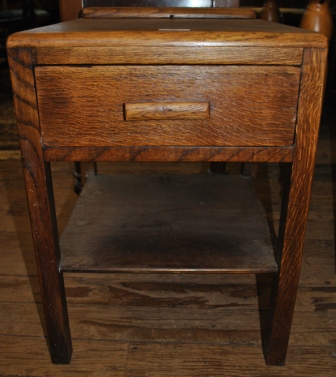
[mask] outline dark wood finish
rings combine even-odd
[[[199,7],[212,8],[210,7],[239,8],[239,0],[167,0],[97,0],[74,0],[70,1],[66,0],[59,0],[60,8],[61,21],[67,21],[75,19],[79,17],[83,8],[94,7],[125,7],[129,6],[146,7],[158,7],[156,6],[165,7],[192,7],[194,8]]]
[[[63,21],[68,21],[70,20],[77,19],[80,15],[82,8],[82,0],[70,0],[72,1],[64,0],[59,0],[60,14],[60,19]]]
[[[241,174],[246,177],[250,177],[253,179],[256,177],[258,169],[258,163],[248,162],[243,164],[242,165]]]
[[[25,180],[37,266],[38,270],[46,324],[48,332],[50,352],[54,363],[66,363],[70,362],[72,350],[71,340],[64,288],[63,275],[59,270],[60,259],[57,226],[55,214],[52,185],[50,171],[50,165],[44,161],[43,156],[39,130],[39,118],[37,108],[32,59],[30,50],[26,49],[9,50],[8,58],[12,73],[13,93],[21,147],[23,168]]]
[[[259,15],[259,18],[265,20],[265,21],[276,22],[280,22],[281,18],[280,9],[279,11],[278,5],[276,0],[271,1],[268,0],[264,2],[263,6]]]
[[[160,8],[156,7],[146,7],[142,8],[126,7],[112,7],[105,8],[99,7],[101,8],[87,8],[83,9],[82,16],[84,18],[104,19],[115,18],[161,18],[195,18],[220,19],[224,18],[243,19],[251,19],[256,18],[256,14],[253,9],[233,8],[178,8],[164,7]]]
[[[62,64],[63,61],[67,64],[80,64],[82,53],[87,54],[87,58],[88,64],[94,64],[97,58],[104,64],[111,62],[114,64],[136,64],[139,59],[145,64],[150,64],[154,61],[157,64],[181,64],[185,63],[192,64],[253,64],[257,65],[264,64],[268,65],[275,64],[300,65],[302,61],[302,49],[293,47],[286,50],[272,47],[273,53],[269,54],[268,46],[260,48],[245,47],[246,55],[243,54],[240,48],[229,47],[224,45],[219,47],[215,46],[184,46],[182,56],[181,53],[182,49],[174,45],[174,41],[170,41],[159,52],[155,46],[146,46],[145,50],[141,45],[135,46],[130,52],[120,45],[112,46],[101,46],[93,47],[89,51],[84,47],[70,48],[60,46],[59,50],[63,55],[55,55],[53,49],[48,47],[41,47],[35,53],[35,59],[36,63],[49,65]],[[223,34],[223,38],[227,37]]]
[[[240,0],[213,0],[212,6],[218,8],[218,7],[231,8],[238,8],[240,5]],[[193,6],[192,4],[191,6]]]
[[[78,158],[75,161],[75,168],[73,174],[76,179],[76,182],[74,186],[74,191],[79,195],[85,182],[87,177],[92,174],[95,175],[97,174],[97,164],[96,162],[92,163],[88,162],[78,162]]]
[[[300,73],[300,69],[295,67],[235,66],[157,66],[153,67],[143,66],[44,67],[35,68],[35,74],[39,107],[41,133],[44,146],[173,146],[177,147],[182,146],[289,146],[293,144]],[[173,119],[168,119],[166,114],[151,116],[147,120],[135,119],[131,121],[124,117],[124,107],[131,103],[156,103],[167,102],[167,107],[172,102],[179,103],[189,101],[210,103],[211,108],[210,115],[203,119],[192,115],[190,110],[184,112],[185,119],[171,115]],[[249,99],[258,97],[258,107]],[[92,99],[92,87],[96,87],[95,95]],[[92,132],[98,126],[99,133]],[[247,89],[250,96],[244,96]],[[61,130],[62,138],[58,138]],[[97,112],[98,105],[101,110]]]
[[[302,90],[300,97],[300,106],[298,110],[298,123],[290,182],[286,187],[283,194],[283,208],[280,221],[279,236],[280,269],[279,274],[276,278],[277,284],[274,288],[274,304],[271,308],[268,337],[265,342],[265,352],[267,362],[272,365],[284,364],[298,285],[301,265],[303,247],[312,185],[311,180],[315,164],[315,156],[318,137],[318,131],[321,112],[315,108],[322,108],[321,100],[323,96],[324,70],[320,68],[326,63],[326,53],[322,54],[315,50],[307,49],[304,54],[302,84],[306,90]],[[319,92],[319,99],[315,98],[314,90]],[[311,107],[312,102],[318,106]],[[308,60],[311,64],[305,64]]]
[[[25,47],[33,49],[35,64],[51,64],[54,58],[54,64],[59,64],[62,57],[64,64],[68,64],[68,57],[63,55],[63,51],[84,53],[84,48],[89,54],[91,49],[101,54],[96,58],[100,61],[108,52],[112,63],[122,62],[122,52],[118,48],[124,48],[126,63],[129,63],[128,54],[142,50],[142,56],[136,56],[132,59],[134,64],[148,64],[148,58],[152,53],[151,49],[155,47],[164,53],[166,48],[172,47],[185,56],[186,63],[197,64],[197,62],[205,64],[204,58],[213,48],[217,54],[219,48],[232,48],[233,53],[239,54],[241,63],[245,52],[246,59],[249,64],[275,64],[275,59],[270,63],[265,54],[257,57],[253,57],[253,51],[268,51],[270,47],[282,56],[280,64],[286,65],[284,58],[284,45],[295,50],[285,50],[294,54],[294,58],[288,56],[288,64],[302,64],[302,49],[310,47],[319,48],[326,48],[325,40],[317,33],[310,33],[305,30],[274,23],[270,25],[261,20],[254,20],[179,19],[173,20],[162,19],[114,20],[78,19],[71,22],[42,27],[37,30],[32,30],[25,33],[19,33],[9,39],[8,48],[23,44]],[[165,64],[154,54],[153,63],[158,64]],[[191,50],[187,47],[196,49],[197,57],[190,56]],[[223,65],[233,60],[221,56]],[[117,57],[111,56],[111,48],[116,49]],[[41,52],[49,51],[49,55],[42,58]],[[297,51],[301,51],[301,58],[298,62]],[[38,32],[39,44],[34,38]],[[214,64],[221,64],[219,60]],[[60,51],[55,53],[55,48]],[[208,42],[203,39],[209,38]],[[173,57],[175,52],[171,51]],[[240,50],[244,46],[244,51]],[[107,64],[105,59],[103,64]]]
[[[308,4],[307,9],[304,13],[301,20],[300,27],[302,28],[320,33],[326,36],[330,42],[332,36],[333,26],[333,19],[331,14],[330,9],[329,1],[309,0]]]
[[[243,273],[258,273],[277,272],[269,230],[264,211],[255,194],[250,180],[239,177],[199,175],[117,175],[103,175],[87,179],[75,210],[63,234],[60,242],[62,257],[60,265],[61,271],[139,272],[152,273],[162,272]]]
[[[231,159],[245,161],[245,156],[256,162],[278,157],[291,161],[291,175],[285,178],[277,254],[279,270],[274,275],[271,311],[268,319],[269,331],[264,337],[265,361],[271,365],[284,364],[297,289],[312,181],[321,107],[327,51],[327,38],[318,34],[257,20],[207,20],[187,20],[146,20],[146,25],[135,22],[122,24],[116,20],[77,20],[70,23],[18,34],[11,37],[8,43],[13,85],[22,151],[28,200],[52,357],[54,362],[69,362],[70,344],[58,244],[57,231],[48,162],[69,158],[74,150],[76,158],[82,154],[83,161],[94,161],[101,157],[115,161],[117,153],[125,153],[125,161],[137,160],[137,155],[156,157],[162,162],[177,161],[176,156],[183,159],[178,141],[181,140],[189,156],[203,156],[206,150],[210,160],[233,154]],[[220,144],[209,131],[199,128],[202,137],[198,139],[186,122],[186,134],[178,137],[172,124],[162,121],[162,127],[174,140],[169,147],[160,141],[163,136],[167,142],[171,139],[163,133],[155,137],[157,130],[131,129],[126,121],[128,132],[115,143],[110,134],[96,142],[106,127],[105,119],[111,117],[111,121],[118,133],[123,127],[106,108],[121,98],[128,103],[141,102],[137,95],[141,93],[143,102],[153,101],[150,97],[153,90],[158,94],[166,92],[171,99],[161,97],[160,101],[172,101],[171,97],[185,95],[171,89],[167,71],[172,73],[170,80],[175,84],[182,76],[178,69],[190,80],[185,82],[184,90],[193,102],[197,93],[211,97],[210,93],[222,94],[221,90],[237,100],[244,112],[236,112],[230,129],[226,127],[221,115],[214,118],[213,129],[225,129],[231,141],[226,141],[223,134]],[[130,72],[129,62],[134,51],[133,65],[138,65],[139,75],[133,75],[139,87],[132,90],[134,101],[121,90],[109,98],[101,87],[105,85],[101,65],[105,65],[106,81],[116,69],[114,58],[119,61],[120,71],[119,83],[124,90],[131,91],[131,86],[125,83]],[[273,49],[288,54],[292,51],[303,51],[303,61],[289,67],[282,59],[271,65],[267,59],[251,64],[254,49],[266,49],[270,55]],[[222,64],[210,65],[206,63],[207,49],[225,47],[246,57],[246,64],[225,67],[224,58]],[[295,101],[297,110],[282,118],[290,124],[290,133],[267,128],[271,121],[277,122],[287,110],[281,107],[285,102],[291,109]],[[168,53],[164,63],[158,56],[174,49],[181,55],[181,66],[174,67],[174,60],[169,64]],[[77,66],[70,68],[63,47],[73,52],[77,60]],[[75,118],[81,112],[86,115],[98,116],[99,123],[93,117],[91,134],[85,119]],[[99,94],[96,108],[105,113],[105,117],[95,114],[89,106],[96,92]],[[163,28],[168,21],[174,29],[190,29],[190,31],[159,31],[156,23],[162,21]],[[101,48],[96,60],[88,63],[89,50]],[[78,136],[83,129],[82,147],[70,136],[74,129]],[[253,128],[248,141],[239,131],[240,126],[246,131]],[[210,119],[221,106],[215,102],[216,106],[210,107]],[[40,67],[42,59],[52,61],[54,66]],[[227,73],[226,80],[232,80],[232,85],[227,86],[219,73]],[[150,48],[158,51],[149,65]],[[162,71],[166,80],[160,81],[154,76]],[[193,266],[193,273],[202,272],[202,266]],[[256,111],[259,100],[266,113]],[[81,101],[75,90],[80,90],[85,106],[81,106]],[[50,57],[42,58],[41,51],[50,52]],[[90,85],[90,91],[83,90],[86,86],[84,76]],[[200,63],[196,66],[197,56],[202,48]],[[272,94],[266,103],[264,91]],[[60,133],[49,138],[58,126]],[[121,47],[127,52],[123,63]],[[201,146],[204,135],[208,146]],[[209,80],[212,70],[218,73]],[[56,90],[59,100],[51,96]],[[61,78],[68,86],[62,88]],[[279,105],[282,113],[274,111]],[[266,139],[261,141],[262,129]],[[253,77],[256,71],[260,82]],[[150,88],[150,79],[156,84]],[[204,71],[198,70],[202,62]],[[145,68],[152,74],[146,76]],[[244,90],[240,82],[247,84]],[[115,47],[117,58],[112,54]],[[148,134],[152,144],[148,145]],[[252,92],[258,86],[259,92]],[[281,100],[275,93],[281,93]],[[215,155],[211,157],[212,147]]]
[[[94,7],[107,7],[111,6],[115,7],[125,7],[129,6],[136,7],[155,7],[159,6],[166,7],[186,7],[190,8],[207,7],[223,7],[232,8],[239,7],[239,0],[83,0],[83,8]]]
[[[238,147],[199,147],[196,149],[193,147],[159,147],[161,148],[136,147],[48,147],[44,149],[44,157],[46,161],[117,161],[152,162],[165,160],[169,157],[169,161],[187,161],[191,162],[202,161],[212,161],[219,162],[226,161],[239,162],[243,161],[252,162],[291,162],[293,155],[293,146],[288,147],[248,147],[244,148]]]
[[[112,6],[113,7],[117,6],[122,7],[150,7],[154,6],[171,7],[212,7],[212,0],[160,0],[160,4],[159,6],[157,0],[83,0],[83,8],[94,7],[108,7]]]

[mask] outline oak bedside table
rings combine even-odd
[[[212,10],[211,19],[193,15],[188,18],[180,18],[181,11],[151,10],[152,14],[134,19],[127,18],[120,9],[113,9],[114,19],[90,19],[90,10],[86,11],[86,18],[15,34],[8,40],[8,52],[31,223],[52,361],[56,363],[70,363],[72,350],[63,277],[63,272],[208,273],[266,273],[275,275],[270,303],[268,332],[263,339],[265,361],[272,366],[284,364],[297,291],[313,174],[322,102],[327,50],[327,40],[319,34],[259,20],[222,19]],[[89,176],[62,237],[58,240],[50,164],[59,161],[163,161],[222,161],[288,163],[290,171],[283,188],[283,202],[277,245],[274,249],[265,215],[248,179],[235,176],[206,175],[178,176],[134,175]]]

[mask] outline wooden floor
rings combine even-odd
[[[15,157],[15,153],[7,155],[9,159],[0,160],[0,376],[171,376],[265,376],[322,376],[327,377],[336,376],[336,308],[335,241],[334,211],[336,199],[336,183],[333,172],[336,151],[333,132],[325,125],[321,134],[301,278],[286,365],[282,367],[267,367],[262,354],[256,283],[255,275],[240,276],[226,275],[198,276],[190,275],[66,274],[67,295],[74,351],[71,365],[52,365],[49,357],[30,232],[30,228],[20,163]],[[62,163],[53,165],[53,173],[58,216],[61,232],[77,197],[73,192],[72,164]],[[279,217],[279,197],[278,166],[269,164],[260,167],[257,188],[265,206],[276,224]],[[113,172],[165,171],[172,172],[204,172],[209,167],[205,164],[159,165],[101,165],[101,169]]]

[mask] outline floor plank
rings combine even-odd
[[[45,339],[40,337],[8,336],[0,335],[0,376],[12,377],[16,376],[37,377],[66,377],[81,376],[88,377],[107,377],[114,376],[119,377],[124,376],[124,372],[127,359],[129,344],[126,342],[113,342],[85,340],[73,340],[73,345],[76,349],[76,353],[73,357],[70,365],[55,365],[51,364],[48,350]]]
[[[332,377],[336,376],[336,360],[331,347],[306,346],[289,348],[288,366],[275,368],[265,366],[260,349],[252,346],[227,346],[193,345],[157,344],[130,343],[130,347],[125,376],[170,376],[196,376],[200,377],[215,376],[228,376],[232,377],[253,376],[263,377],[288,376],[302,377],[319,376],[325,376]]]

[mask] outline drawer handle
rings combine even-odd
[[[199,119],[208,119],[210,116],[210,106],[209,102],[150,102],[152,103],[147,103],[125,104],[125,121],[142,120],[166,120],[183,119],[188,120]]]

